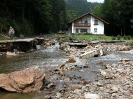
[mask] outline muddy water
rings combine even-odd
[[[66,54],[60,51],[57,51],[55,45],[44,50],[41,50],[29,53],[21,54],[17,56],[11,57],[0,57],[0,73],[8,73],[13,71],[20,70],[26,68],[35,66],[40,67],[47,69],[57,67],[58,63],[62,63],[62,62],[67,60],[67,58],[64,58],[65,55]],[[75,65],[77,69],[71,71],[65,72],[65,76],[68,77],[72,78],[71,82],[68,83],[74,83],[79,81],[82,79],[84,79],[92,81],[92,82],[99,79],[97,77],[98,72],[96,72],[100,69],[105,68],[99,64],[100,62],[112,64],[112,63],[120,61],[122,58],[126,57],[132,59],[133,59],[132,53],[133,55],[133,50],[130,51],[120,52],[107,53],[109,54],[105,56],[89,58],[86,62],[86,65],[83,66],[82,64],[80,65]],[[11,93],[0,90],[0,99],[46,99],[43,97],[49,94],[53,94],[54,97],[55,93],[51,93],[51,91],[49,90],[44,90],[37,92],[29,93],[25,94],[19,93]],[[62,78],[60,79],[59,79],[57,87],[60,88],[64,82]],[[54,76],[49,79],[53,79],[57,77],[59,76],[57,75],[52,75]],[[52,88],[51,90],[53,90]],[[76,80],[78,81],[75,81]]]
[[[48,47],[47,49],[35,51],[36,52],[24,53],[17,56],[9,56],[11,57],[1,56],[0,59],[0,73],[8,73],[14,71],[19,70],[30,67],[36,67],[49,68],[50,66],[53,67],[57,66],[57,65],[63,61],[64,61],[68,60],[64,58],[65,53],[60,51],[58,51],[56,50],[56,46],[50,46],[52,47]],[[0,90],[0,99],[34,99],[32,98],[39,99],[37,98],[39,94],[38,92],[25,94],[19,93],[12,93],[6,92],[2,90]],[[43,94],[44,94],[48,93],[45,91],[40,92]],[[41,97],[40,99],[42,99]]]

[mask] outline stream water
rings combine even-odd
[[[64,58],[65,53],[60,51],[56,50],[58,46],[58,45],[56,46],[51,46],[46,49],[42,50],[40,50],[33,52],[20,54],[16,56],[0,56],[0,73],[9,73],[17,70],[21,70],[29,67],[35,67],[50,68],[50,66],[56,66],[60,63],[62,63],[62,62],[67,60],[68,59]],[[32,93],[22,94],[24,93],[14,93],[6,92],[2,90],[0,92],[0,99],[34,99],[32,98],[39,99],[36,97],[38,97],[37,93],[39,94],[38,92]],[[41,93],[45,94],[44,93],[46,94],[48,92],[44,91]]]
[[[47,48],[47,49],[35,51],[36,52],[24,53],[17,56],[9,57],[4,56],[0,56],[0,73],[8,73],[13,71],[20,70],[25,68],[37,66],[37,67],[41,67],[47,69],[49,68],[58,66],[58,64],[64,62],[69,59],[64,57],[66,53],[56,50],[58,45],[56,46],[52,46]],[[78,77],[91,80],[92,81],[94,81],[98,78],[95,78],[97,74],[97,70],[105,67],[103,67],[98,64],[99,62],[112,63],[116,62],[121,60],[122,57],[127,57],[133,59],[132,53],[133,55],[133,50],[124,52],[119,52],[109,53],[109,54],[105,56],[89,58],[87,61],[88,67],[84,69],[88,72],[80,71],[74,71],[66,72],[65,75],[69,77],[71,77],[75,75]],[[6,92],[1,90],[0,93],[0,99],[45,99],[42,97],[50,93],[49,92],[45,90],[39,91],[41,92],[23,93],[14,93]],[[81,70],[83,68],[82,66]]]
[[[44,50],[40,50],[33,52],[20,54],[16,56],[1,56],[0,59],[0,73],[8,73],[16,70],[20,70],[26,68],[34,66],[39,67],[45,67],[45,66],[47,67],[49,65],[53,66],[58,64],[58,62],[60,62],[66,59],[62,57],[64,57],[64,53],[60,51],[57,51],[55,47],[56,46],[51,46]]]

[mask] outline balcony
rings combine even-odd
[[[89,27],[92,26],[88,23],[76,23],[75,22],[74,27]]]

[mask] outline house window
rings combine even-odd
[[[85,20],[85,24],[89,23],[87,22],[89,21]]]
[[[98,20],[96,18],[94,21],[94,25],[98,25]]]
[[[76,33],[79,33],[79,29],[76,29]]]
[[[87,33],[87,29],[80,29],[80,33]]]
[[[94,32],[97,33],[97,28],[94,28]]]

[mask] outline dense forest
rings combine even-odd
[[[66,13],[67,11],[67,17],[68,15],[67,20],[72,20],[74,18],[84,14],[88,12],[92,12],[95,6],[101,5],[101,3],[93,2],[95,3],[87,2],[87,0],[65,0],[66,6],[66,11],[67,9]]]
[[[64,29],[66,27],[67,23],[67,22],[76,17],[89,11],[93,9],[96,4],[92,4],[88,2],[86,1],[88,0],[20,0],[22,1],[16,0],[10,0],[12,1],[6,0],[0,0],[0,25],[1,33],[7,34],[8,32],[9,27],[12,26],[15,30],[15,36],[19,36],[21,34],[28,36],[31,35],[36,35],[53,32],[57,33],[60,29]]]
[[[64,27],[65,27],[66,21],[66,11],[65,4],[64,0],[9,0],[0,0],[0,24],[1,32],[3,33],[7,33],[10,26],[12,26],[15,30],[15,35],[18,36],[21,34],[26,35],[37,35],[50,32],[55,32],[60,29]]]
[[[22,1],[16,0],[10,0],[12,1],[6,0],[0,0],[0,29],[1,33],[3,33],[7,34],[10,26],[12,26],[15,30],[15,36],[19,36],[21,34],[28,36],[31,35],[38,35],[52,32],[57,33],[60,29],[64,29],[66,26],[68,21],[72,19],[88,12],[91,12],[96,15],[110,23],[110,24],[105,27],[105,31],[106,35],[132,35],[133,29],[133,0],[104,0],[104,3],[96,3],[87,2],[87,0],[20,0]]]
[[[103,4],[99,6],[95,6],[94,11],[93,9],[93,14],[94,14],[104,19],[108,22],[111,23],[105,27],[105,31],[106,29],[105,33],[108,35],[122,35],[120,36],[129,35],[133,35],[133,0],[104,0],[104,3]]]

